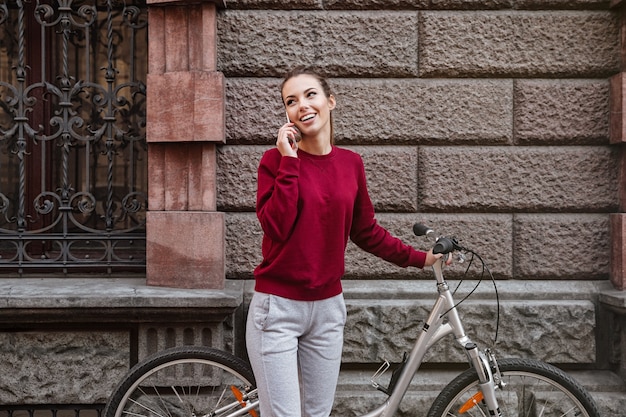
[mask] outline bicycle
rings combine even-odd
[[[432,267],[437,284],[438,297],[411,351],[392,373],[387,386],[381,385],[380,379],[392,365],[386,360],[371,379],[372,386],[388,395],[386,402],[361,417],[391,416],[396,412],[428,349],[448,335],[453,335],[456,342],[466,352],[470,367],[455,378],[439,393],[428,412],[427,417],[472,416],[491,416],[514,417],[522,416],[543,417],[558,416],[601,417],[598,408],[591,396],[575,379],[555,366],[533,359],[497,359],[491,349],[480,350],[465,333],[457,308],[471,293],[456,304],[443,274],[445,259],[441,258]],[[258,399],[253,372],[247,362],[229,353],[214,348],[198,346],[184,346],[165,350],[145,359],[133,367],[113,392],[104,410],[104,417],[234,417],[247,415],[258,417]],[[432,252],[450,256],[454,253],[463,257],[471,255],[466,273],[476,258],[482,263],[482,274],[488,273],[495,286],[495,281],[481,257],[475,252],[461,245],[455,237],[437,237]],[[412,230],[417,235],[434,235],[432,230],[417,223]],[[496,301],[499,305],[496,288]]]

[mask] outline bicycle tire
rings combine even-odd
[[[229,353],[214,348],[199,346],[184,346],[169,349],[159,352],[138,363],[129,371],[110,396],[103,413],[103,417],[153,417],[158,416],[181,417],[212,415],[218,416],[230,413],[242,406],[231,387],[245,394],[251,391],[255,386],[253,372],[248,363]],[[230,404],[230,408],[219,414],[214,411]]]
[[[496,388],[498,403],[503,416],[522,416],[545,417],[559,416],[600,417],[598,408],[591,396],[576,380],[555,366],[533,359],[505,359],[497,361],[505,385],[502,389]],[[483,401],[472,405],[471,397],[480,399],[477,374],[473,369],[469,369],[458,376],[445,387],[434,401],[427,415],[428,417],[481,416],[489,415]]]

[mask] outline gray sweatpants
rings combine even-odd
[[[259,392],[261,417],[328,417],[332,408],[341,360],[346,312],[345,302],[342,294],[328,299],[317,301],[297,301],[263,293],[255,293],[251,302],[247,320],[246,337],[247,349]]]

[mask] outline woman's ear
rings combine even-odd
[[[336,106],[336,101],[334,95],[330,95],[328,99],[329,103],[329,110],[333,110]]]

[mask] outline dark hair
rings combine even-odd
[[[308,66],[297,66],[286,73],[280,86],[281,97],[282,99],[282,94],[285,83],[290,79],[297,76],[304,75],[309,75],[315,78],[319,82],[326,97],[329,98],[333,94],[331,89],[325,77],[322,76],[314,67]],[[332,111],[330,113],[330,122],[331,130],[330,134],[331,138],[330,142],[334,145],[334,131]]]

